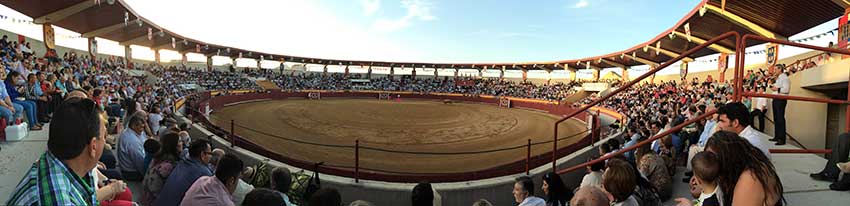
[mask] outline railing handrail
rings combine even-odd
[[[636,78],[606,95],[593,101],[588,104],[583,106],[578,110],[574,111],[568,115],[565,116],[554,123],[554,139],[557,139],[558,135],[558,124],[583,112],[593,106],[595,106],[613,96],[629,88],[646,78],[671,65],[676,62],[709,46],[715,43],[730,37],[735,37],[735,41],[739,42],[740,38],[740,34],[734,31],[730,31],[720,35],[707,41],[702,44],[687,51],[674,58],[667,61]],[[552,158],[552,167],[553,171],[557,171],[557,158]],[[557,140],[553,146],[553,151],[557,151]],[[739,67],[737,63],[735,67]]]

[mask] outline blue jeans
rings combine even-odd
[[[0,106],[0,116],[2,116],[2,118],[6,119],[7,123],[7,125],[11,125],[15,123],[16,119],[21,117],[22,116],[23,108],[21,105],[15,104],[13,102],[13,107],[15,108],[16,112],[12,113],[8,108]]]
[[[27,121],[29,127],[35,127],[38,122],[37,115],[36,106],[35,102],[25,100],[23,101],[16,100],[12,100],[13,104],[18,104],[22,106],[24,111],[26,112],[27,118],[26,117]]]

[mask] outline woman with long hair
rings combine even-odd
[[[37,117],[36,104],[34,101],[30,101],[26,100],[25,95],[19,91],[21,89],[26,87],[26,81],[23,79],[22,74],[16,71],[11,71],[6,77],[4,82],[6,90],[12,103],[22,106],[26,115],[26,119],[30,130],[41,130],[42,126],[39,122]],[[9,121],[14,121],[12,120],[6,120]]]
[[[571,190],[567,189],[559,175],[553,172],[549,172],[543,176],[542,190],[546,196],[546,202],[547,206],[566,206],[570,200],[574,196]]]
[[[764,153],[746,140],[731,132],[725,131],[718,131],[709,139],[706,145],[706,150],[717,155],[720,166],[720,172],[718,178],[718,184],[723,192],[722,200],[724,205],[755,205],[759,206],[770,205],[783,205],[785,201],[783,194],[783,187],[772,163]]]
[[[159,151],[155,153],[150,167],[147,171],[143,181],[143,190],[141,202],[144,205],[150,205],[156,198],[163,186],[166,180],[177,163],[180,159],[180,154],[182,150],[183,146],[177,133],[169,133],[161,137],[161,146]]]

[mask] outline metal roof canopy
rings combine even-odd
[[[444,63],[422,62],[398,62],[325,59],[266,53],[213,44],[185,37],[163,28],[140,16],[122,0],[116,0],[112,5],[105,0],[98,3],[92,0],[0,0],[2,4],[33,18],[36,23],[50,23],[90,37],[94,36],[118,42],[125,45],[131,44],[149,47],[153,49],[171,49],[181,52],[195,52],[196,45],[200,45],[201,54],[225,56],[236,58],[242,52],[242,58],[259,59],[261,55],[267,60],[283,60],[289,62],[334,65],[342,64],[349,65],[396,67],[469,68],[475,69],[498,68],[532,70],[555,70],[560,69],[575,70],[589,67],[594,69],[614,67],[645,65],[653,66],[670,59],[716,36],[729,31],[736,31],[742,35],[753,34],[782,39],[841,16],[850,3],[844,0],[774,0],[770,1],[752,0],[725,0],[725,6],[722,0],[704,0],[672,27],[648,41],[624,50],[604,55],[578,59],[540,62],[492,63]],[[735,41],[727,39],[698,52],[685,60],[721,52],[734,51]],[[686,37],[685,24],[689,24],[691,31],[690,42]],[[153,32],[153,39],[147,40],[148,28]],[[171,38],[175,38],[175,48],[171,48]],[[654,48],[659,40],[661,49]],[[125,23],[125,13],[130,15]],[[701,8],[705,10],[704,14],[700,15]],[[747,46],[758,44],[752,41]],[[163,35],[159,36],[161,30]]]

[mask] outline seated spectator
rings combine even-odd
[[[588,172],[583,178],[581,182],[580,187],[593,186],[601,187],[602,185],[601,180],[603,171],[605,164],[604,160],[599,162],[595,163],[587,167]],[[592,162],[593,159],[588,160]]]
[[[158,106],[154,106],[148,115],[148,124],[150,127],[152,132],[156,132],[151,136],[157,135],[159,134],[160,128],[160,123],[163,119],[163,115],[161,114],[161,110]]]
[[[195,206],[218,205],[235,205],[232,198],[232,194],[236,187],[241,174],[245,167],[243,163],[239,158],[232,154],[225,154],[220,160],[215,172],[215,176],[204,176],[197,179],[186,192],[180,204],[182,206]]]
[[[321,188],[310,196],[308,203],[309,206],[338,206],[342,204],[341,197],[340,193],[336,189],[332,188]]]
[[[769,151],[769,147],[764,141],[771,138],[771,137],[752,128],[750,125],[751,118],[746,106],[739,102],[727,104],[717,109],[718,119],[717,126],[721,130],[733,132],[742,138],[746,139],[750,143],[761,151],[769,160],[771,156]]]
[[[211,158],[209,162],[209,168],[214,172],[217,167],[217,165],[219,161],[226,153],[223,149],[217,148],[212,150],[212,154]]]
[[[479,199],[479,200],[473,203],[472,206],[493,206],[493,204],[492,203],[485,199]]]
[[[117,149],[118,166],[125,180],[138,181],[142,180],[143,173],[141,172],[145,171],[144,162],[145,157],[143,143],[147,138],[143,131],[144,131],[144,120],[135,116],[130,118],[129,123],[129,128],[124,130],[119,138],[119,143]]]
[[[715,154],[720,164],[718,179],[719,188],[723,193],[722,197],[723,205],[773,205],[786,204],[783,193],[784,189],[771,161],[760,149],[754,146],[743,138],[732,132],[724,131],[718,131],[711,137],[706,145],[706,150]]]
[[[673,188],[672,179],[667,169],[665,161],[663,158],[651,151],[649,145],[644,145],[638,148],[638,152],[641,157],[637,164],[638,171],[644,176],[645,176],[655,189],[660,198],[664,200],[671,198]]]
[[[615,158],[609,160],[607,164],[608,166],[603,175],[602,182],[603,180],[603,188],[612,196],[611,205],[614,206],[638,206],[638,202],[633,195],[636,187],[636,176],[631,166],[623,160]]]
[[[565,186],[559,175],[553,172],[549,172],[543,176],[542,190],[547,198],[547,206],[567,206],[569,201],[573,196],[573,192]]]
[[[584,186],[579,188],[576,192],[575,196],[571,199],[570,204],[572,206],[609,206],[609,201],[607,194],[598,187],[592,186]]]
[[[36,104],[35,102],[26,100],[25,95],[19,92],[19,88],[22,88],[26,86],[26,82],[18,71],[11,71],[6,77],[4,83],[8,93],[9,97],[13,104],[17,104],[22,106],[26,115],[26,119],[30,130],[36,131],[42,129],[40,124],[37,118]]]
[[[13,103],[9,95],[9,89],[14,90],[14,88],[7,88],[4,84],[0,84],[0,114],[6,121],[8,125],[14,125],[18,119],[22,118],[23,114],[23,106]],[[5,67],[0,63],[0,78],[6,78],[5,71]]]
[[[233,199],[235,204],[238,205],[242,205],[245,198],[247,194],[255,189],[256,188],[252,185],[248,184],[244,179],[244,178],[253,176],[253,169],[250,167],[245,167],[245,169],[241,174],[240,178],[234,191],[233,192]],[[281,205],[283,204],[278,204]]]
[[[56,109],[47,144],[47,149],[25,175],[8,199],[6,205],[98,205],[95,191],[94,180],[93,170],[96,166],[101,155],[106,133],[105,118],[97,110],[93,101],[85,99],[71,99],[64,102]]]
[[[209,142],[204,139],[198,139],[193,141],[190,145],[189,151],[190,159],[179,161],[167,179],[160,192],[157,196],[152,205],[160,205],[165,206],[178,205],[183,198],[186,191],[197,179],[203,176],[211,176],[212,172],[208,166],[212,154],[212,150]]]
[[[160,151],[162,144],[161,146],[160,142],[154,139],[149,139],[145,141],[143,145],[145,153],[144,164],[144,169],[142,173],[146,174],[147,170],[150,166],[150,164],[154,157],[154,155]]]
[[[256,188],[251,191],[245,195],[244,201],[238,205],[249,206],[280,206],[285,204],[282,198],[274,191],[269,189],[263,188]]]
[[[515,182],[513,192],[512,191],[516,203],[519,203],[519,206],[546,206],[546,201],[541,198],[534,196],[534,184],[531,178],[527,176],[521,176],[516,178],[514,182]]]
[[[292,179],[290,171],[285,167],[278,167],[273,169],[270,176],[270,182],[271,188],[277,192],[283,199],[286,204],[284,206],[289,206],[293,205],[290,200],[290,199],[287,195],[291,187]]]
[[[145,174],[142,184],[143,184],[143,188],[141,202],[144,205],[150,205],[154,201],[161,190],[164,184],[174,168],[180,160],[180,152],[182,149],[182,142],[179,141],[177,134],[171,133],[162,137],[162,147],[154,154],[150,166]]]

